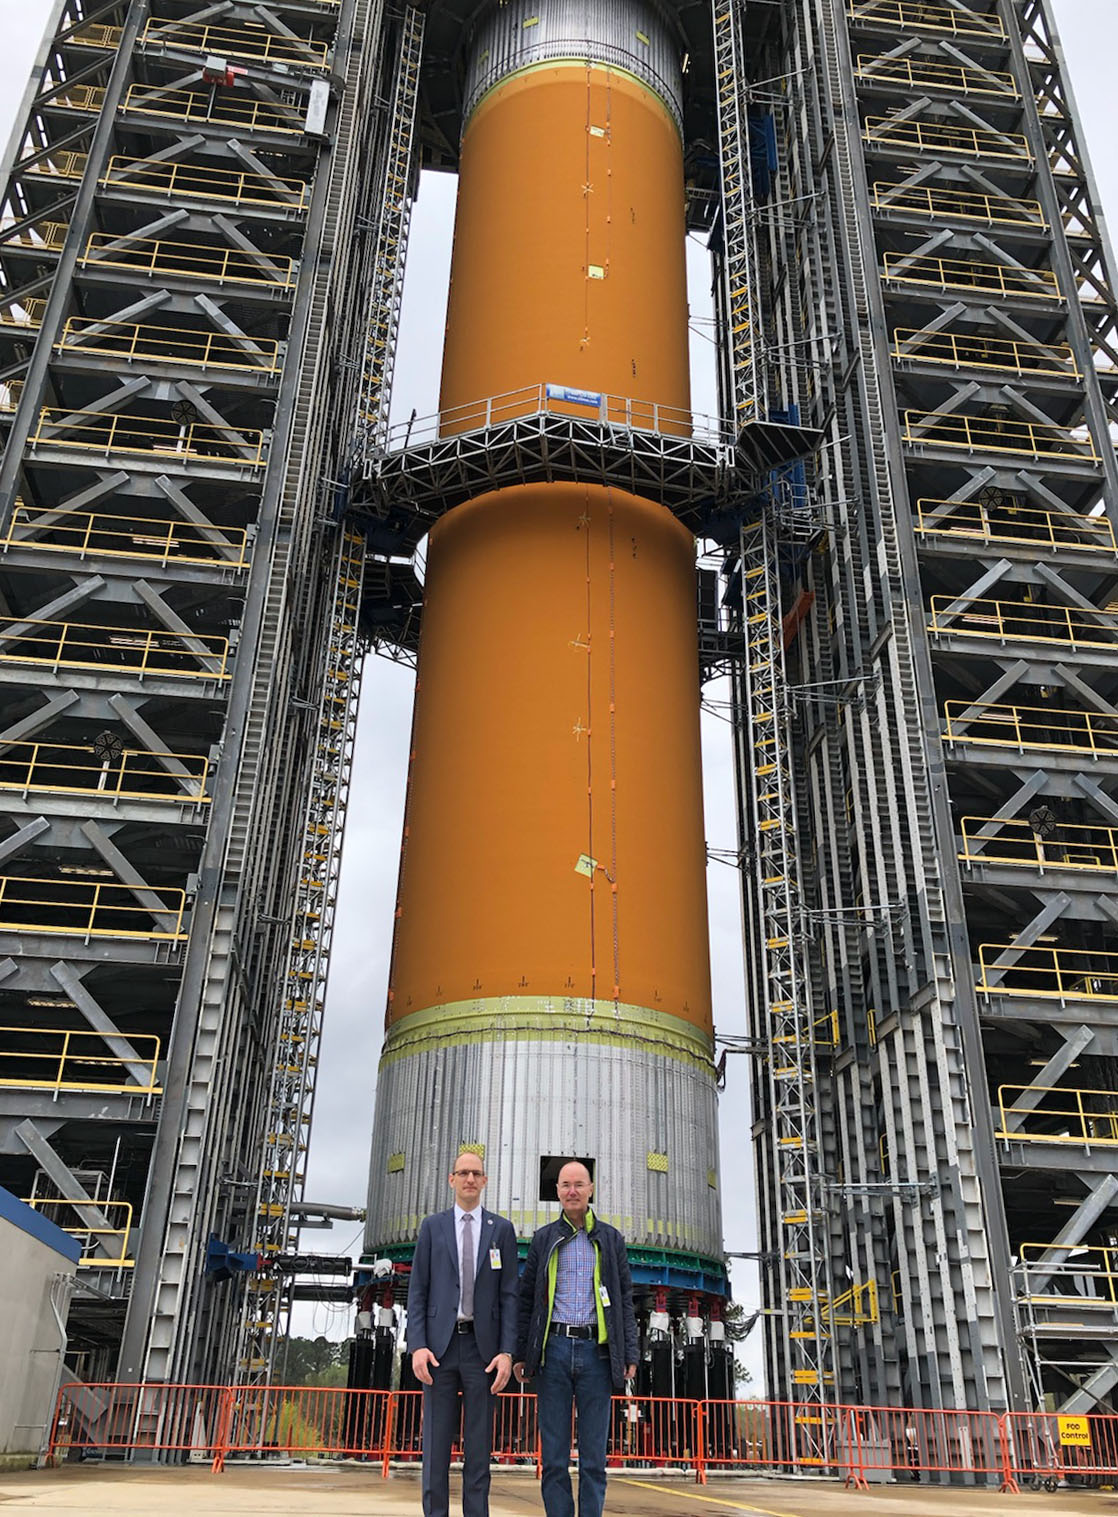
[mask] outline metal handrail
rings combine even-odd
[[[1053,751],[1073,750],[1111,758],[1118,755],[1118,717],[1082,709],[1020,707],[1008,704],[960,700],[945,701],[945,741],[1020,749],[1032,748]]]
[[[1014,339],[991,337],[978,333],[932,332],[921,329],[898,328],[894,330],[891,355],[894,359],[942,364],[955,368],[991,368],[999,371],[1077,379],[1082,377],[1072,349],[1067,343],[1051,343],[1042,347]]]
[[[1064,948],[1047,945],[1029,945],[1025,949],[1013,944],[982,944],[979,948],[979,977],[975,988],[984,995],[1019,996],[1066,1000],[1118,1000],[1118,953]],[[998,963],[1007,953],[1015,956],[1010,965]],[[1013,982],[1005,983],[1010,975]]]
[[[1057,276],[1049,269],[1018,268],[1007,264],[944,258],[934,255],[914,256],[900,252],[886,251],[883,260],[883,278],[899,283],[927,285],[939,288],[976,290],[1011,297],[1062,301]]]
[[[256,430],[198,422],[180,422],[167,418],[43,407],[30,440],[31,446],[44,445],[95,451],[99,453],[156,454],[185,459],[234,462],[253,468],[263,468],[267,462],[268,434]]]
[[[852,20],[870,20],[902,28],[911,27],[923,30],[948,32],[951,36],[977,36],[999,39],[1006,37],[1004,28],[998,16],[928,4],[925,0],[867,0],[848,0],[847,13]]]
[[[1022,1243],[1018,1249],[1020,1262],[1015,1272],[1022,1278],[1023,1294],[1034,1300],[1066,1301],[1072,1296],[1077,1304],[1093,1298],[1113,1305],[1118,1304],[1118,1248],[1106,1245],[1062,1245],[1050,1243]],[[1104,1281],[1102,1293],[1075,1288],[1082,1282]],[[1030,1273],[1042,1277],[1045,1287],[1037,1293],[1029,1289]],[[1043,1257],[1055,1251],[1069,1256],[1054,1262],[1048,1261]],[[1065,1284],[1072,1288],[1063,1291],[1057,1287]]]
[[[1027,138],[1023,134],[996,131],[944,122],[930,122],[888,116],[865,118],[862,135],[866,143],[901,146],[905,148],[940,153],[959,153],[967,156],[1032,162],[1032,152]]]
[[[36,1026],[32,1027],[0,1026],[0,1041],[7,1041],[13,1036],[40,1039],[61,1039],[61,1047],[52,1051],[0,1047],[0,1060],[41,1068],[48,1063],[55,1067],[51,1077],[5,1075],[0,1062],[0,1087],[49,1090],[57,1094],[65,1090],[98,1090],[135,1095],[161,1094],[162,1087],[156,1083],[161,1044],[158,1036],[130,1034],[127,1040],[132,1051],[127,1057],[106,1052],[104,1035],[94,1032]],[[146,1073],[146,1080],[141,1082],[123,1077],[138,1064]]]
[[[319,41],[275,34],[262,27],[237,29],[218,27],[186,21],[178,22],[153,17],[149,19],[140,40],[142,46],[165,45],[229,59],[259,60],[270,63],[280,62],[316,69],[326,69],[329,62],[329,46]]]
[[[20,300],[17,304],[13,303],[0,312],[0,325],[19,329],[36,330],[41,326],[46,304],[45,299],[29,297]],[[21,317],[13,314],[16,310],[22,312]]]
[[[278,374],[282,367],[282,348],[278,341],[265,338],[239,339],[225,332],[188,330],[141,323],[131,323],[71,316],[65,323],[57,345],[58,351],[92,353],[126,359],[157,359],[200,367],[217,367],[256,373]]]
[[[123,27],[96,23],[87,23],[64,38],[64,44],[88,46],[103,50],[114,50],[119,47],[123,32]]]
[[[152,275],[181,274],[192,278],[226,282],[262,284],[291,290],[297,282],[298,270],[293,259],[280,255],[253,255],[243,250],[174,242],[151,238],[122,239],[117,233],[92,233],[78,262],[85,267],[104,267],[124,269],[131,273]]]
[[[966,414],[958,412],[932,413],[907,409],[903,414],[903,442],[912,445],[932,445],[973,451],[1008,453],[1036,458],[1065,458],[1087,463],[1098,463],[1099,456],[1090,433],[1084,425],[1075,429],[1083,435],[1076,437],[1062,426],[993,415]]]
[[[181,201],[187,199],[227,202],[231,204],[255,204],[300,211],[307,207],[310,188],[305,180],[274,177],[265,178],[245,172],[171,162],[132,159],[122,155],[114,155],[109,161],[104,175],[99,182],[103,189],[119,189]],[[284,201],[284,193],[293,198]]]
[[[188,900],[184,891],[173,887],[145,888],[157,900],[151,909],[140,904],[133,888],[118,883],[53,877],[29,877],[0,875],[0,929],[18,932],[37,932],[55,935],[180,942],[188,936],[183,926]],[[154,913],[168,919],[165,926],[156,926]],[[58,921],[62,915],[78,915],[79,921]],[[143,927],[128,925],[138,919],[145,921]]]
[[[1093,825],[1061,824],[1047,837],[1040,837],[1028,820],[963,817],[960,824],[962,847],[957,856],[965,863],[995,863],[1037,868],[1052,868],[1118,872],[1118,828]],[[983,828],[998,827],[997,833],[983,836]]]
[[[28,793],[79,793],[115,799],[133,799],[202,804],[211,801],[206,786],[210,766],[207,756],[126,748],[111,758],[104,758],[94,745],[72,745],[49,741],[10,741],[0,751],[0,790]],[[168,769],[168,764],[176,766],[175,773]]]
[[[212,528],[213,541],[206,535],[207,529],[181,519],[118,516],[113,513],[87,512],[35,507],[18,503],[13,512],[7,534],[0,538],[0,545],[88,556],[129,557],[168,563],[195,563],[237,569],[245,568],[249,561],[247,529],[239,527]],[[42,534],[50,533],[49,542]]]
[[[39,222],[32,225],[23,225],[12,235],[7,235],[9,228],[15,228],[17,224],[14,218],[4,218],[0,223],[0,236],[10,246],[30,247],[37,250],[58,251],[64,244],[69,229],[68,224],[50,221]]]
[[[215,100],[211,93],[186,90],[163,90],[140,84],[132,84],[122,103],[120,111],[138,113],[180,121],[230,125],[252,131],[266,130],[301,135],[305,129],[304,114],[295,107],[223,94]]]
[[[43,158],[28,166],[25,172],[30,175],[70,179],[80,179],[85,170],[89,154],[84,152],[65,151],[52,158]]]
[[[929,630],[935,633],[998,639],[1064,643],[1081,646],[1118,647],[1118,614],[1100,610],[1088,620],[1087,614],[1074,607],[979,599],[969,600],[961,607],[957,596],[943,594],[931,597]]]
[[[955,93],[985,94],[1000,97],[1021,98],[1013,74],[998,71],[969,69],[961,65],[932,61],[922,56],[918,58],[863,54],[858,57],[855,73],[856,77],[870,81],[879,80],[891,83],[900,83],[910,87],[923,86],[948,89]]]
[[[1023,225],[1046,231],[1047,224],[1041,204],[1036,200],[998,196],[971,190],[948,189],[923,185],[899,186],[883,181],[874,183],[872,198],[874,209],[881,210],[900,209],[928,216],[981,221],[991,224]]]
[[[1115,554],[1118,550],[1112,523],[1106,516],[1087,516],[1038,508],[1010,502],[956,501],[921,498],[917,503],[916,533],[924,535],[957,536],[993,543],[1019,542],[1034,547],[1041,545],[1053,549],[1065,547],[1079,551],[1099,551]]]
[[[386,435],[386,452],[392,453],[513,422],[552,414],[626,430],[689,438],[697,442],[720,447],[733,446],[735,433],[724,421],[677,407],[600,392],[575,391],[567,387],[542,382],[473,401],[391,426]]]
[[[40,1211],[48,1206],[93,1207],[107,1217],[114,1213],[125,1217],[124,1225],[119,1227],[100,1227],[79,1222],[67,1225],[54,1217],[48,1218],[63,1231],[83,1244],[83,1253],[78,1262],[78,1268],[132,1268],[135,1261],[129,1257],[128,1245],[133,1226],[133,1206],[127,1202],[87,1198],[24,1197],[24,1204]],[[109,1255],[92,1251],[93,1240],[102,1238],[119,1238],[119,1254]]]
[[[76,84],[44,101],[41,109],[52,109],[57,108],[77,110],[86,113],[98,113],[103,105],[105,97],[105,86]]]
[[[1118,1091],[1031,1085],[1003,1085],[998,1088],[998,1111],[1001,1118],[1001,1129],[995,1133],[996,1137],[1019,1141],[1065,1142],[1111,1145],[1118,1144]],[[1078,1129],[1064,1132],[1034,1131],[1006,1127],[1006,1120],[1010,1115],[1038,1121],[1057,1119],[1058,1126]],[[1046,1099],[1045,1105],[1017,1104],[1007,1100],[1007,1094],[1030,1095],[1040,1092]],[[1060,1104],[1047,1104],[1047,1097],[1056,1097]],[[1098,1098],[1096,1105],[1089,1098]]]
[[[0,661],[56,668],[86,668],[103,671],[110,667],[120,672],[197,679],[228,679],[229,641],[224,637],[196,634],[183,635],[140,628],[115,627],[25,618],[16,632],[0,634]]]

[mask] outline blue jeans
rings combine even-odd
[[[602,1517],[606,1483],[606,1459],[613,1389],[608,1351],[589,1340],[548,1337],[545,1362],[535,1376],[542,1462],[542,1494],[546,1517],[574,1517],[575,1510],[569,1473],[572,1405],[577,1409],[577,1436],[579,1483],[579,1517]]]

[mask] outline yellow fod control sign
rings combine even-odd
[[[1058,1416],[1059,1439],[1061,1446],[1091,1448],[1091,1438],[1088,1418],[1084,1416]]]

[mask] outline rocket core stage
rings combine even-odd
[[[622,1229],[632,1249],[717,1262],[721,1236],[698,715],[699,703],[693,537],[663,504],[604,485],[544,482],[496,490],[451,509],[431,530],[411,763],[385,1046],[378,1080],[366,1250],[394,1252],[413,1242],[423,1214],[444,1205],[446,1163],[464,1143],[485,1151],[489,1201],[526,1237],[555,1212],[542,1193],[549,1156],[584,1156],[596,1165],[601,1214]],[[635,0],[579,5],[517,0],[484,14],[471,39],[441,403],[444,433],[474,426],[487,404],[509,417],[533,412],[542,385],[599,393],[609,415],[629,404],[664,407],[665,429],[690,425],[679,48],[660,13]]]

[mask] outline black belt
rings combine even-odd
[[[456,1332],[460,1334],[474,1333],[474,1321],[471,1319],[459,1319],[456,1323]]]
[[[597,1337],[597,1326],[592,1324],[580,1325],[574,1325],[566,1323],[552,1323],[552,1330],[555,1334],[581,1340],[589,1340]]]

